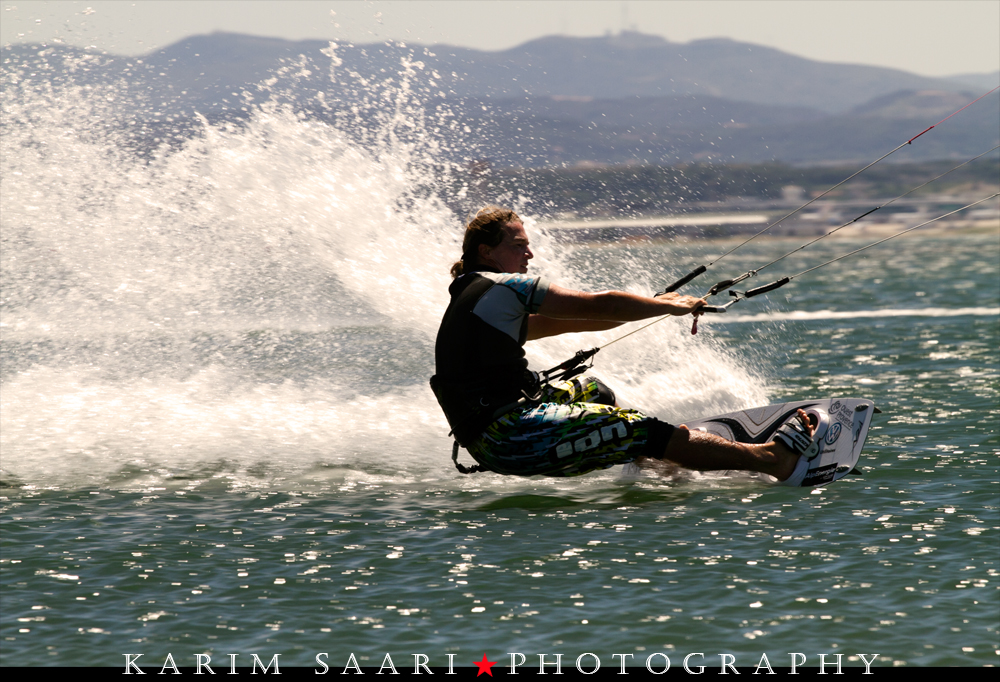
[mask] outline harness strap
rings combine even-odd
[[[454,463],[460,473],[467,474],[494,470],[482,464],[477,464],[470,467],[466,467],[458,462],[458,450],[461,445],[456,439],[453,444],[452,457]],[[524,407],[538,402],[538,397],[532,398],[526,395],[517,401],[506,405],[493,412],[492,422],[509,412],[519,407]],[[448,434],[453,436],[454,430]]]
[[[481,464],[477,464],[470,467],[466,467],[458,462],[458,451],[460,446],[457,440],[453,442],[452,459],[458,471],[463,474],[469,474],[493,470]]]
[[[522,390],[523,397],[512,403],[502,406],[493,412],[491,421],[495,421],[505,414],[519,407],[537,404],[540,400],[544,385],[554,380],[561,381],[567,381],[583,373],[589,367],[583,364],[598,352],[601,348],[594,348],[587,351],[578,351],[574,357],[550,369],[536,375],[536,388],[535,395],[529,395],[526,391]],[[466,467],[458,462],[458,451],[461,444],[456,439],[453,444],[452,459],[459,472],[463,474],[468,474],[494,470],[482,464],[477,464],[470,467]],[[432,377],[431,382],[432,388],[436,388],[436,377]],[[553,379],[551,375],[561,371],[559,375]],[[451,436],[455,433],[456,427],[447,435]]]

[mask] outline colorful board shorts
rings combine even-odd
[[[574,476],[631,462],[641,456],[662,458],[674,427],[635,410],[615,407],[614,393],[595,377],[586,376],[544,386],[540,403],[514,409],[494,421],[467,449],[478,462],[499,473],[524,476],[539,475],[558,477]]]

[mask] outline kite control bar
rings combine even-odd
[[[702,313],[725,313],[730,306],[741,300],[772,291],[785,285],[791,280],[788,276],[763,286],[744,292],[740,292],[733,290],[728,291],[733,300],[721,306],[702,306],[698,311]],[[750,276],[750,272],[729,282],[721,282],[713,288],[709,295],[716,293],[716,288],[723,284],[735,283]],[[697,335],[697,317],[694,318],[691,333]]]
[[[696,277],[708,270],[706,265],[701,265],[684,277],[678,280],[665,289],[662,293],[669,293],[673,292]]]

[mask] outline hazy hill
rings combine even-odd
[[[876,96],[899,90],[967,90],[970,84],[949,79],[928,78],[889,68],[818,62],[765,47],[724,39],[707,39],[682,44],[639,33],[624,32],[617,35],[592,38],[549,36],[507,50],[492,52],[442,45],[415,49],[394,44],[342,45],[335,51],[344,64],[336,70],[342,73],[353,71],[370,78],[398,71],[401,60],[415,52],[427,71],[438,71],[451,93],[461,97],[580,96],[608,99],[636,96],[707,95],[760,104],[816,108],[829,113],[844,112]],[[307,55],[320,69],[331,61],[320,52],[330,46],[326,41],[291,41],[227,33],[190,37],[145,58],[155,69],[168,69],[173,80],[210,85],[253,84],[265,79],[281,60]]]
[[[1000,84],[1000,70],[985,74],[962,74],[949,77],[949,79],[966,87],[971,87],[984,92],[993,88]]]
[[[481,137],[493,144],[480,150],[482,155],[496,160],[500,165],[535,166],[640,162],[671,165],[678,162],[743,163],[783,162],[802,165],[871,160],[934,125],[978,96],[970,92],[922,91],[899,91],[870,100],[849,111],[833,115],[805,107],[775,107],[701,95],[673,97],[634,97],[615,99],[563,98],[526,98],[490,101],[468,100],[460,110],[463,118],[488,133]],[[1000,94],[996,93],[943,123],[892,157],[895,162],[971,158],[1000,144]]]
[[[523,93],[529,95],[583,95],[606,99],[630,96],[708,95],[761,104],[809,107],[832,113],[847,110],[879,94],[902,89],[959,89],[953,82],[942,79],[931,79],[888,68],[817,62],[766,47],[724,39],[708,39],[676,44],[659,37],[626,32],[619,35],[594,38],[545,37],[503,52],[485,53],[436,47],[442,61],[454,54],[476,81],[476,88],[493,96]],[[508,78],[517,78],[515,86]]]
[[[331,51],[328,41],[292,41],[225,33],[191,37],[138,59],[94,54],[58,46],[21,45],[2,49],[5,74],[22,71],[53,80],[72,79],[75,84],[110,83],[131,118],[144,120],[149,136],[160,137],[164,126],[184,126],[195,111],[211,119],[244,117],[251,104],[277,96],[330,121],[360,104],[365,108],[364,124],[376,125],[379,111],[391,107],[407,67],[411,100],[431,111],[441,107],[469,123],[475,144],[456,139],[454,154],[490,158],[507,165],[644,162],[667,163],[689,160],[754,162],[774,159],[797,163],[868,158],[874,150],[890,148],[983,93],[974,84],[1000,77],[1000,73],[934,79],[886,68],[816,62],[769,48],[723,39],[676,43],[654,36],[628,32],[597,38],[545,37],[498,53],[446,46],[425,47],[396,44],[340,45]],[[997,143],[1000,98],[993,97],[955,118],[910,150],[914,159],[971,156]]]

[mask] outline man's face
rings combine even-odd
[[[482,260],[497,267],[501,272],[526,274],[528,269],[528,261],[533,258],[533,254],[529,247],[529,239],[521,222],[507,224],[503,229],[503,237],[501,243],[495,247],[480,246],[480,251]]]

